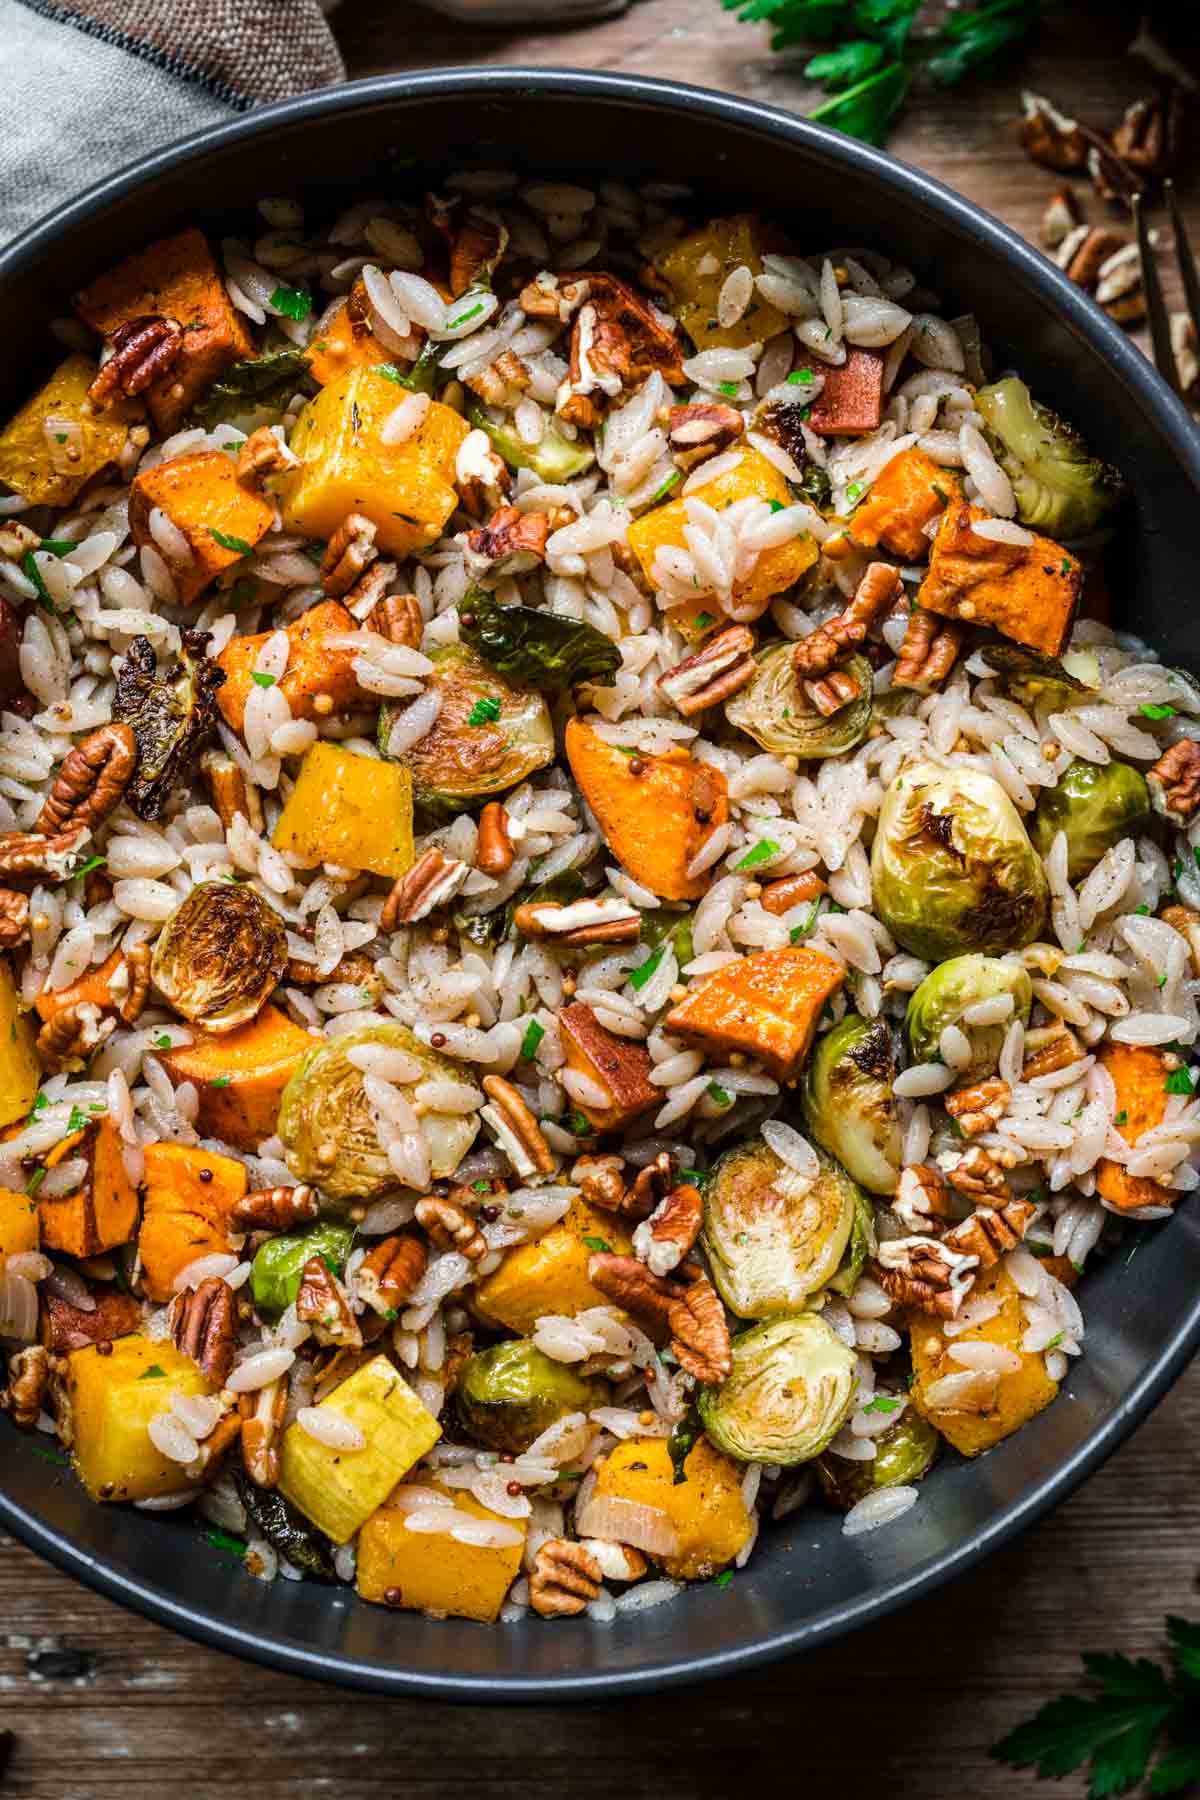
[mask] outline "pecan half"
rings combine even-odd
[[[635,1257],[608,1252],[597,1252],[588,1258],[588,1277],[593,1286],[635,1319],[656,1343],[665,1344],[671,1333],[671,1309],[682,1294],[682,1284],[655,1275]]]
[[[1200,385],[1200,357],[1198,351],[1197,331],[1189,313],[1184,310],[1170,314],[1170,339],[1175,359],[1180,392],[1190,404],[1195,404]]]
[[[319,974],[316,963],[294,955],[289,956],[283,979],[290,985],[305,987],[322,985],[326,983],[344,983],[362,988],[374,1003],[382,991],[383,983],[376,966],[365,953],[348,951],[328,974]],[[297,935],[303,936],[308,934],[297,930]]]
[[[0,834],[0,878],[13,878],[47,876],[56,881],[69,879],[79,859],[80,849],[87,836],[87,828],[79,824],[51,837],[35,833],[9,832]]]
[[[10,1353],[8,1361],[8,1385],[0,1394],[0,1410],[7,1411],[14,1424],[23,1429],[35,1429],[42,1410],[50,1377],[50,1359],[46,1348],[39,1343]]]
[[[813,678],[827,675],[840,658],[860,647],[865,641],[869,629],[887,614],[903,596],[903,589],[898,570],[890,563],[874,562],[868,565],[847,608],[795,645],[792,655],[793,666],[800,678]]]
[[[911,614],[892,678],[892,686],[927,693],[939,687],[951,670],[962,647],[963,633],[960,627],[917,607]]]
[[[668,1321],[671,1334],[671,1348],[680,1366],[702,1384],[715,1385],[725,1380],[731,1370],[731,1338],[723,1304],[714,1287],[704,1275],[698,1274],[671,1308]]]
[[[61,1009],[42,1025],[36,1040],[36,1051],[43,1068],[48,1073],[81,1071],[95,1050],[115,1030],[116,1018],[104,1016],[99,1007],[91,1003],[78,1002]]]
[[[1092,288],[1098,280],[1101,268],[1111,256],[1126,246],[1129,241],[1124,234],[1104,226],[1094,226],[1089,230],[1068,262],[1066,270],[1067,276],[1079,286]]]
[[[419,650],[424,631],[424,622],[419,602],[414,594],[392,594],[375,601],[364,622],[366,628],[385,638],[392,643]]]
[[[641,926],[640,912],[628,902],[617,898],[589,899],[564,904],[556,902],[525,903],[513,910],[513,923],[520,934],[534,940],[550,939],[564,946],[579,946],[592,944],[637,942]]]
[[[514,853],[508,829],[508,814],[502,802],[494,801],[485,805],[479,817],[476,850],[476,865],[482,872],[494,876],[500,876],[508,872],[514,860]]]
[[[1154,810],[1173,824],[1186,827],[1200,807],[1200,743],[1185,737],[1169,747],[1147,773],[1146,777]]]
[[[676,1269],[694,1246],[703,1224],[704,1208],[700,1191],[692,1184],[680,1184],[665,1195],[648,1219],[639,1224],[634,1234],[633,1243],[635,1253],[655,1275],[666,1276]]]
[[[594,1556],[581,1543],[552,1537],[539,1547],[529,1579],[530,1603],[534,1611],[545,1618],[578,1615],[600,1594],[601,1572]]]
[[[218,1467],[241,1433],[242,1421],[238,1411],[231,1411],[221,1417],[209,1435],[199,1444],[197,1458],[186,1470],[187,1478],[191,1481],[200,1481],[209,1479],[217,1473]]]
[[[298,1319],[311,1325],[318,1344],[358,1349],[362,1344],[362,1333],[342,1286],[321,1257],[313,1256],[304,1266],[296,1302],[296,1314]]]
[[[974,1137],[989,1129],[997,1123],[1007,1107],[1011,1092],[1009,1085],[998,1077],[992,1077],[970,1086],[953,1090],[944,1097],[945,1108],[956,1121],[965,1137]]]
[[[431,847],[422,854],[404,876],[397,879],[385,900],[379,926],[386,935],[396,931],[399,927],[416,923],[449,902],[460,890],[470,874],[468,865],[445,854],[436,847]]]
[[[279,1475],[279,1443],[287,1410],[288,1386],[286,1378],[281,1377],[258,1391],[240,1394],[238,1401],[238,1411],[241,1422],[241,1448],[243,1465],[250,1480],[260,1487],[270,1488],[276,1485]]]
[[[499,1075],[484,1076],[481,1084],[490,1101],[480,1112],[481,1119],[490,1129],[499,1147],[508,1158],[517,1174],[524,1178],[537,1174],[548,1174],[554,1171],[556,1162],[533,1113],[515,1085]]]
[[[781,916],[800,904],[813,902],[828,892],[827,883],[811,872],[804,872],[783,877],[766,885],[759,898],[759,903],[764,910],[775,916]]]
[[[93,831],[116,808],[132,775],[136,760],[136,743],[131,726],[113,721],[90,733],[68,753],[39,814],[34,830],[49,838],[80,826]]]
[[[143,943],[123,949],[122,960],[110,986],[110,999],[116,1003],[119,1017],[127,1026],[135,1023],[144,1010],[150,986],[151,951],[149,945]],[[119,998],[119,986],[122,976],[127,984],[124,998]]]
[[[464,378],[464,385],[488,404],[511,408],[517,396],[531,385],[530,369],[514,351],[507,349],[482,369]]]
[[[357,513],[350,513],[343,520],[330,539],[320,566],[320,585],[327,595],[337,597],[349,591],[367,566],[378,554],[375,548],[376,526],[372,521]]]
[[[667,436],[673,459],[677,467],[685,471],[726,450],[743,435],[745,428],[744,416],[734,407],[718,403],[694,402],[690,404],[670,407],[667,419]]]
[[[1078,122],[1061,114],[1046,97],[1026,91],[1022,96],[1024,115],[1019,128],[1019,139],[1027,154],[1042,165],[1062,173],[1071,173],[1084,170],[1087,159],[1087,140]]]
[[[487,1245],[475,1219],[459,1202],[435,1195],[430,1195],[418,1200],[415,1210],[416,1221],[439,1249],[457,1251],[470,1262],[478,1261],[486,1254]]]
[[[544,512],[524,512],[515,506],[503,506],[496,510],[488,523],[467,532],[465,558],[468,573],[482,585],[490,585],[504,578],[527,572],[545,561],[547,543],[551,528],[550,517]]]
[[[306,1183],[293,1186],[281,1185],[248,1193],[235,1203],[229,1215],[231,1225],[238,1231],[284,1232],[316,1219],[319,1211],[316,1189]]]
[[[109,355],[88,389],[88,400],[102,409],[118,395],[133,397],[142,392],[174,365],[183,347],[183,331],[177,321],[157,314],[140,315],[119,326],[108,340]]]
[[[1041,223],[1041,239],[1048,249],[1056,249],[1079,223],[1081,215],[1076,195],[1070,187],[1063,187],[1052,196],[1043,213]]]
[[[659,1202],[675,1183],[678,1167],[677,1159],[670,1151],[661,1151],[638,1172],[630,1185],[620,1210],[626,1217],[639,1221],[649,1217]]]
[[[232,1370],[236,1346],[237,1314],[235,1293],[223,1279],[213,1276],[204,1280],[193,1290],[179,1294],[172,1300],[168,1313],[168,1327],[176,1347],[195,1362],[216,1386],[222,1386]]]
[[[955,1206],[945,1178],[935,1165],[908,1165],[902,1169],[892,1208],[912,1234],[929,1233],[938,1221],[953,1220],[962,1209]]]
[[[1190,960],[1193,974],[1200,974],[1200,912],[1188,907],[1176,904],[1164,908],[1160,914],[1161,919],[1182,935],[1188,943]],[[1029,1075],[1023,1069],[1022,1078],[1028,1081]]]
[[[521,289],[518,304],[527,317],[566,324],[588,296],[589,286],[586,274],[575,280],[558,277],[547,271],[540,274]]]
[[[636,1258],[602,1252],[589,1257],[588,1276],[593,1285],[636,1320],[657,1344],[670,1340],[671,1350],[684,1370],[705,1384],[722,1381],[729,1372],[731,1342],[723,1305],[707,1277],[690,1266],[671,1279],[658,1275]]]
[[[256,785],[249,781],[237,763],[224,752],[210,749],[202,755],[200,766],[211,801],[227,833],[238,813],[244,818],[254,832],[261,834],[265,828],[265,817],[260,793]]]
[[[1139,172],[1156,178],[1169,174],[1176,165],[1185,118],[1185,104],[1181,90],[1176,86],[1136,101],[1126,109],[1121,123],[1111,135],[1112,148],[1123,162]]]
[[[580,309],[572,329],[568,377],[560,389],[555,408],[570,423],[589,429],[597,424],[601,413],[593,394],[611,401],[627,389],[641,385],[656,369],[672,387],[684,382],[680,341],[655,310],[625,282],[607,272],[590,270],[562,276],[561,281],[587,280],[588,300]]]
[[[960,1156],[955,1164],[946,1171],[949,1184],[958,1192],[974,1200],[985,1201],[994,1207],[1010,1194],[1007,1179],[1002,1167],[980,1146],[972,1146]]]
[[[978,1261],[975,1255],[956,1250],[944,1240],[915,1236],[881,1242],[871,1272],[888,1295],[899,1304],[910,1305],[945,1318],[954,1318],[974,1282]]]
[[[269,426],[262,426],[253,431],[240,447],[236,466],[237,478],[241,484],[259,487],[267,476],[297,466],[298,459]]]
[[[413,1233],[402,1233],[382,1238],[359,1266],[357,1285],[358,1295],[382,1316],[389,1316],[406,1303],[425,1273],[428,1257],[424,1244]]]
[[[1037,1205],[1028,1199],[1012,1197],[999,1206],[980,1205],[973,1214],[944,1236],[943,1245],[976,1258],[981,1268],[991,1267],[1022,1240],[1030,1223],[1038,1211]]]
[[[1052,1025],[1033,1029],[1026,1033],[1024,1044],[1025,1055],[1021,1076],[1022,1082],[1028,1082],[1040,1076],[1057,1072],[1081,1058],[1084,1053],[1080,1042],[1071,1030],[1059,1020]]]
[[[11,949],[23,941],[28,936],[30,908],[28,895],[12,890],[0,889],[0,949]]]
[[[814,681],[802,682],[804,692],[816,709],[825,717],[831,717],[860,696],[863,690],[860,681],[848,671],[834,668],[829,674]]]
[[[755,671],[753,633],[743,625],[734,625],[712,637],[701,649],[685,658],[657,679],[656,685],[682,716],[690,717],[730,697],[749,682]]]
[[[458,298],[471,286],[490,278],[505,254],[509,240],[509,233],[501,218],[489,209],[475,208],[465,214],[452,234],[449,264],[449,284],[452,296]]]
[[[613,1213],[622,1212],[627,1191],[624,1176],[624,1159],[614,1154],[585,1155],[576,1159],[571,1169],[571,1182],[578,1186],[584,1199],[591,1205]]]

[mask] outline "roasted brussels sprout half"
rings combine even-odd
[[[902,1137],[891,1092],[896,1070],[891,1028],[881,1020],[871,1022],[851,1013],[818,1040],[806,1070],[802,1096],[804,1119],[812,1136],[860,1183],[874,1193],[889,1194],[896,1190],[902,1158]]]
[[[458,1373],[455,1401],[458,1417],[465,1431],[493,1449],[516,1455],[527,1449],[542,1432],[568,1413],[584,1412],[603,1404],[608,1391],[604,1383],[582,1379],[571,1366],[550,1359],[527,1339],[505,1340],[471,1356]]]
[[[815,1312],[809,1312],[756,1325],[733,1339],[731,1372],[719,1388],[702,1388],[698,1404],[708,1438],[720,1449],[738,1460],[790,1466],[818,1457],[841,1428],[851,1411],[857,1376],[856,1355]]]
[[[507,791],[555,758],[553,729],[545,701],[536,690],[511,685],[464,644],[454,644],[430,652],[435,666],[426,686],[440,695],[441,709],[429,733],[395,758],[410,768],[415,801],[429,811],[447,815]],[[381,708],[378,731],[379,748],[385,757],[397,710],[392,704]]]
[[[990,443],[1012,483],[1021,522],[1057,538],[1075,538],[1092,531],[1123,495],[1125,482],[1117,469],[1092,455],[1079,432],[1033,398],[1025,384],[1014,376],[978,390],[975,403],[984,418]]]
[[[1062,659],[1049,656],[1025,646],[1009,643],[982,645],[982,658],[1021,703],[1032,708],[1043,702],[1060,708],[1100,685],[1099,661],[1094,651],[1086,648],[1067,652]]]
[[[820,1174],[810,1187],[758,1137],[725,1151],[714,1167],[705,1189],[703,1239],[716,1287],[731,1310],[744,1319],[768,1318],[797,1310],[836,1274],[852,1234],[858,1191],[853,1181],[833,1160],[819,1151]]]
[[[215,693],[225,683],[226,673],[206,653],[211,634],[204,631],[184,630],[179,666],[160,675],[156,653],[148,638],[137,636],[130,642],[116,680],[113,718],[132,727],[137,748],[137,763],[123,799],[139,817],[152,822],[162,817],[173,789],[187,779],[216,717]]]
[[[335,1273],[340,1274],[352,1247],[354,1227],[326,1221],[318,1223],[305,1231],[274,1236],[265,1241],[255,1254],[251,1270],[250,1287],[255,1306],[266,1318],[278,1318],[298,1296],[304,1265],[314,1257],[320,1257]]]
[[[1115,843],[1142,830],[1150,817],[1150,797],[1146,779],[1135,767],[1117,760],[1098,766],[1077,759],[1067,768],[1054,788],[1042,788],[1029,832],[1035,847],[1045,857],[1059,831],[1066,832],[1068,847],[1068,878],[1073,884],[1083,879]]]
[[[252,1523],[277,1552],[296,1568],[317,1579],[330,1582],[337,1580],[330,1541],[299,1514],[277,1490],[260,1488],[239,1471],[235,1471],[234,1480],[238,1494]]]
[[[1022,948],[1040,935],[1050,897],[1043,865],[1008,794],[993,777],[976,769],[921,762],[902,768],[883,797],[872,850],[871,869],[876,913],[905,949],[932,963],[970,952],[998,952]]]
[[[950,1024],[963,1027],[971,1043],[972,1059],[960,1078],[978,1080],[995,1070],[1009,1025],[1014,1017],[1027,1024],[1033,999],[1030,975],[1015,959],[1007,960],[972,954],[947,960],[927,975],[910,997],[904,1027],[914,1062],[938,1061],[940,1033]],[[994,1026],[961,1026],[964,1012],[975,1003],[1005,995],[1013,997],[1013,1011],[1007,1020]]]
[[[440,1056],[397,1022],[367,1026],[319,1042],[301,1061],[283,1093],[277,1126],[288,1164],[298,1180],[315,1183],[329,1200],[370,1199],[399,1185],[378,1137],[373,1112],[363,1087],[364,1075],[348,1058],[355,1046],[372,1045],[405,1052],[421,1065],[420,1080],[460,1077],[461,1067]],[[420,1117],[420,1129],[430,1149],[432,1179],[441,1179],[452,1173],[474,1140],[479,1124],[477,1114],[453,1115],[426,1110]],[[398,1081],[400,1091],[410,1098],[410,1085]]]
[[[551,423],[535,446],[524,443],[510,422],[495,421],[478,403],[468,406],[467,417],[471,425],[485,432],[498,454],[511,469],[530,468],[544,483],[559,484],[570,481],[585,471],[594,461],[594,452],[582,437],[577,441],[566,439]]]
[[[585,621],[567,618],[540,608],[501,604],[482,590],[472,589],[460,604],[460,639],[490,667],[509,680],[526,684],[546,694],[582,683],[611,687],[621,662],[620,648],[614,641]]]
[[[197,885],[165,922],[154,947],[151,968],[153,982],[179,1014],[211,1032],[229,1032],[255,1017],[283,976],[288,958],[286,927],[278,914],[247,884],[217,880]]]
[[[823,716],[810,702],[793,668],[791,643],[769,645],[756,654],[757,673],[725,706],[727,720],[772,753],[812,760],[842,755],[864,741],[870,725],[872,706],[872,669],[863,657],[850,656],[843,671],[856,680],[860,694],[830,717]]]
[[[845,1254],[837,1272],[828,1283],[829,1288],[837,1294],[845,1296],[852,1292],[861,1275],[868,1256],[874,1253],[876,1246],[874,1209],[867,1195],[860,1190],[856,1196],[854,1215],[850,1238]]]
[[[936,1458],[940,1443],[938,1432],[911,1406],[907,1406],[896,1422],[874,1439],[877,1454],[870,1461],[856,1462],[825,1453],[816,1460],[814,1467],[823,1495],[838,1508],[847,1511],[875,1489],[912,1483],[926,1474]],[[902,1403],[881,1394],[872,1404],[877,1408],[896,1407]]]

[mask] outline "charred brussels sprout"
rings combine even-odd
[[[806,695],[793,667],[791,643],[768,645],[756,654],[757,671],[747,686],[726,703],[727,720],[772,753],[812,760],[841,755],[857,746],[867,735],[872,713],[872,669],[863,657],[850,656],[843,670],[858,683],[859,695],[828,718],[815,708]]]
[[[238,1494],[252,1523],[277,1552],[296,1568],[317,1579],[331,1582],[336,1580],[331,1544],[327,1538],[304,1519],[276,1490],[259,1488],[242,1473],[235,1472],[234,1479]]]
[[[288,961],[286,927],[277,913],[247,884],[214,880],[196,886],[164,924],[154,948],[151,971],[155,985],[180,1015],[214,1033],[230,1031],[255,1017],[281,978]]]
[[[538,692],[510,684],[464,644],[454,644],[430,652],[435,665],[426,689],[439,695],[442,708],[427,735],[396,758],[410,769],[416,803],[436,813],[450,813],[503,793],[554,759],[554,735],[546,703]],[[389,756],[388,742],[398,709],[386,704],[380,714],[378,737],[381,753]]]
[[[332,1222],[320,1222],[304,1232],[273,1236],[261,1245],[253,1260],[250,1282],[255,1307],[267,1318],[278,1318],[298,1296],[304,1265],[314,1257],[319,1257],[336,1273],[340,1274],[352,1247],[354,1228]]]
[[[1015,961],[970,954],[943,962],[924,979],[910,997],[904,1027],[915,1062],[938,1061],[941,1031],[952,1024],[965,1029],[972,1047],[972,1060],[958,1078],[977,1080],[995,1071],[1007,1030],[1014,1017],[1027,1024],[1033,999],[1030,975]],[[978,1002],[1011,994],[1014,1011],[1002,1022],[992,1026],[962,1026],[963,1012]]]
[[[1049,895],[1045,872],[1010,797],[993,777],[975,769],[922,762],[906,766],[889,786],[881,807],[872,851],[871,870],[876,911],[894,937],[911,953],[933,963],[975,951],[994,952],[1021,948],[1039,937],[1046,915]]]
[[[1101,766],[1076,760],[1065,770],[1056,787],[1042,789],[1029,833],[1036,848],[1045,857],[1059,831],[1066,832],[1068,847],[1068,877],[1073,884],[1083,879],[1115,843],[1142,830],[1150,815],[1150,796],[1145,777],[1131,765],[1115,760]]]
[[[819,1151],[820,1173],[811,1186],[791,1169],[759,1138],[728,1150],[716,1164],[705,1189],[703,1238],[716,1286],[729,1308],[742,1318],[768,1318],[796,1310],[837,1273],[852,1234],[858,1190],[848,1174]]]
[[[349,1052],[359,1046],[377,1046],[401,1052],[413,1059],[413,1080],[395,1083],[408,1100],[416,1083],[432,1079],[458,1079],[461,1067],[440,1056],[397,1022],[364,1027],[320,1042],[302,1060],[283,1092],[278,1122],[287,1162],[298,1180],[315,1183],[330,1200],[369,1199],[399,1185],[378,1134],[374,1112],[365,1092],[363,1071],[350,1061]],[[478,1115],[453,1115],[427,1111],[420,1116],[420,1131],[429,1149],[431,1179],[443,1179],[455,1169],[478,1133]]]
[[[507,679],[533,686],[545,694],[581,683],[611,687],[622,660],[617,643],[588,623],[532,607],[500,604],[489,594],[473,589],[460,606],[461,640],[489,666]]]
[[[874,1210],[866,1194],[860,1190],[856,1196],[853,1224],[847,1248],[837,1272],[827,1285],[838,1295],[846,1296],[852,1292],[860,1277],[868,1256],[874,1253],[876,1246]]]
[[[1125,481],[1115,468],[1092,455],[1079,432],[1032,397],[1025,383],[1012,376],[978,391],[975,402],[985,421],[991,445],[1013,485],[1021,522],[1055,537],[1074,538],[1094,530],[1104,516],[1121,498]]]
[[[1101,679],[1099,660],[1094,650],[1086,648],[1066,652],[1063,658],[1055,658],[1021,645],[1006,643],[982,645],[980,654],[987,665],[1022,704],[1032,708],[1040,703],[1061,708],[1098,687]]]
[[[174,787],[186,780],[216,717],[215,693],[226,682],[225,672],[206,653],[211,633],[189,630],[183,632],[180,662],[176,669],[160,674],[155,651],[147,637],[135,637],[129,645],[116,681],[113,718],[132,727],[137,747],[137,766],[124,795],[125,801],[140,818],[154,821],[162,816]]]
[[[811,1135],[861,1184],[876,1194],[894,1193],[902,1160],[902,1136],[891,1093],[896,1068],[891,1029],[882,1021],[869,1022],[852,1013],[818,1040],[807,1068],[802,1095],[804,1117]]]
[[[213,383],[195,409],[194,419],[210,431],[220,423],[241,419],[262,422],[257,415],[262,411],[264,419],[285,409],[288,398],[298,390],[312,391],[304,385],[308,371],[305,353],[293,347],[265,350],[261,355],[234,362],[219,380]]]
[[[550,1359],[525,1338],[501,1342],[468,1358],[457,1378],[456,1409],[464,1430],[490,1447],[505,1453],[519,1454],[557,1420],[573,1412],[584,1412],[603,1404],[608,1388],[602,1383],[583,1379],[568,1365]]]
[[[823,1495],[838,1508],[847,1511],[876,1489],[913,1483],[927,1473],[937,1456],[940,1441],[937,1431],[909,1405],[896,1422],[875,1438],[876,1457],[868,1461],[854,1462],[832,1455],[822,1455],[815,1461],[815,1470]],[[899,1407],[904,1402],[881,1395],[872,1404],[878,1408]]]
[[[707,1435],[718,1448],[740,1461],[759,1461],[787,1466],[811,1460],[821,1453],[840,1429],[850,1412],[857,1379],[856,1356],[818,1315],[810,1312],[757,1325],[733,1339],[731,1372],[719,1388],[702,1388],[698,1404]]]
[[[542,481],[554,484],[570,481],[585,471],[594,462],[594,453],[583,437],[576,441],[566,439],[551,422],[536,445],[525,444],[510,422],[495,422],[479,404],[470,404],[467,413],[469,424],[485,432],[498,454],[511,469],[530,468]]]

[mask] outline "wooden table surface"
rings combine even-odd
[[[442,1708],[349,1695],[203,1651],[89,1593],[9,1541],[0,1540],[0,1726],[16,1733],[15,1751],[0,1788],[5,1800],[241,1800],[325,1796],[358,1800],[397,1788],[410,1800],[485,1788],[490,1800],[529,1800],[535,1790],[576,1800],[721,1800],[754,1784],[816,1800],[947,1800],[1083,1794],[1082,1782],[1051,1789],[988,1761],[987,1746],[1074,1679],[1081,1646],[1157,1655],[1165,1612],[1196,1613],[1196,1443],[1200,1438],[1200,1369],[1194,1368],[1113,1461],[1061,1510],[979,1569],[880,1625],[812,1656],[701,1689],[583,1709]],[[336,21],[352,76],[452,63],[514,62],[611,68],[688,80],[802,110],[813,101],[794,60],[771,58],[761,28],[740,26],[710,0],[644,0],[619,20],[559,33],[470,31],[393,0],[345,0]],[[1100,125],[1145,88],[1141,70],[1125,56],[1130,8],[1061,7],[1033,57],[1010,77],[942,96],[910,113],[891,147],[1032,236],[1054,179],[1028,163],[1011,140],[1019,86],[1029,84]],[[1187,197],[1200,246],[1200,212],[1194,180]]]

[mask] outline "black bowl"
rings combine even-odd
[[[1194,610],[1194,535],[1200,496],[1200,438],[1182,406],[1120,331],[1043,257],[960,196],[874,150],[769,107],[657,81],[568,71],[477,69],[374,80],[273,107],[149,157],[65,207],[0,254],[0,341],[7,345],[0,397],[11,409],[52,354],[44,322],[66,311],[69,293],[125,252],[189,220],[222,228],[262,194],[297,192],[311,199],[411,188],[465,163],[589,177],[689,181],[705,206],[748,205],[793,226],[799,242],[873,245],[913,265],[953,310],[974,310],[991,345],[1130,475],[1137,497],[1114,586],[1121,619],[1184,664],[1200,661],[1200,622]],[[766,1534],[752,1562],[728,1587],[701,1586],[667,1606],[605,1626],[581,1620],[491,1628],[390,1613],[316,1584],[256,1584],[193,1527],[173,1518],[91,1505],[68,1470],[54,1467],[42,1442],[1,1427],[0,1525],[97,1589],[207,1643],[303,1674],[383,1691],[491,1701],[597,1697],[722,1674],[817,1643],[883,1614],[973,1563],[1071,1492],[1121,1442],[1167,1389],[1200,1341],[1200,1201],[1185,1201],[1170,1224],[1141,1228],[1135,1259],[1125,1250],[1086,1277],[1087,1345],[1054,1406],[976,1464],[945,1458],[911,1512],[879,1533],[847,1541],[831,1512],[805,1512]]]

